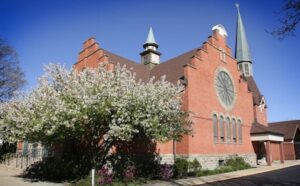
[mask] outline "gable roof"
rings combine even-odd
[[[111,52],[108,51],[104,49],[103,48],[104,54],[108,56],[109,62],[113,63],[114,64],[119,64],[122,66],[126,65],[126,68],[130,70],[136,74],[136,78],[145,81],[149,78],[149,71],[145,66],[128,59],[120,56]]]
[[[183,68],[183,66],[189,63],[194,55],[196,55],[197,49],[194,49],[176,57],[161,63],[155,66],[150,72],[150,77],[155,76],[156,78],[160,78],[161,76],[166,75],[166,80],[170,82],[175,83],[184,75]]]
[[[278,131],[274,131],[269,127],[259,123],[256,121],[254,121],[251,127],[250,134],[271,134],[283,136],[284,134],[282,132]]]
[[[253,77],[251,76],[247,77],[245,77],[248,85],[248,90],[252,92],[253,96],[253,101],[254,105],[260,105],[261,100],[263,96],[260,92]]]
[[[284,139],[287,140],[293,140],[295,135],[296,129],[300,127],[300,120],[293,120],[289,121],[285,121],[269,123],[269,127],[272,131],[279,132],[284,134]]]
[[[194,55],[196,55],[197,49],[192,50],[185,53],[174,58],[168,60],[157,65],[151,70],[147,69],[144,65],[125,58],[113,53],[103,49],[105,55],[107,55],[110,62],[114,64],[120,64],[121,66],[126,65],[126,67],[136,73],[136,75],[137,79],[141,79],[145,81],[154,76],[154,77],[158,79],[162,76],[166,75],[166,80],[173,83],[177,83],[178,80],[184,75],[183,72],[183,66],[189,63]]]

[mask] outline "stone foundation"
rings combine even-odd
[[[179,158],[184,158],[190,161],[194,160],[195,158],[198,160],[202,167],[202,169],[214,169],[223,164],[224,162],[225,164],[226,159],[233,157],[242,157],[249,165],[253,167],[257,166],[256,154],[254,153],[250,153],[248,154],[200,154],[184,155],[176,154],[176,157]],[[174,162],[174,155],[172,154],[162,154],[164,155],[160,155],[162,164],[166,163],[167,164],[173,164]]]

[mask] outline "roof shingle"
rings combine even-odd
[[[285,121],[269,123],[269,127],[272,131],[279,132],[283,133],[284,135],[285,140],[293,140],[296,130],[296,129],[300,127],[300,120],[293,120],[289,121]]]
[[[252,125],[251,128],[250,134],[270,134],[281,135],[282,137],[283,133],[280,131],[274,131],[269,128],[269,127],[259,123],[255,121]]]
[[[246,80],[248,84],[248,88],[251,93],[252,91],[253,97],[253,101],[254,105],[260,105],[261,100],[263,96],[260,92],[257,86],[253,77],[251,76],[247,77],[246,76]]]

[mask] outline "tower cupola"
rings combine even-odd
[[[144,51],[140,53],[141,57],[141,63],[148,67],[150,69],[151,69],[156,66],[156,65],[160,63],[160,57],[161,53],[157,51],[157,50],[159,46],[156,42],[154,36],[152,27],[151,26],[145,43],[143,45]]]
[[[242,72],[244,76],[248,77],[249,76],[253,76],[252,64],[252,60],[251,57],[248,43],[245,30],[241,16],[239,9],[239,4],[236,4],[238,14],[237,19],[236,41],[235,52],[235,57],[238,63],[238,69]]]

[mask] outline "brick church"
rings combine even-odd
[[[241,16],[238,8],[235,55],[232,55],[232,50],[226,43],[227,34],[226,30],[221,24],[217,25],[212,28],[212,34],[202,45],[198,47],[164,62],[160,62],[160,57],[159,46],[155,39],[152,28],[151,27],[146,41],[143,45],[144,50],[140,54],[141,58],[141,62],[135,62],[110,52],[100,47],[95,38],[91,38],[84,42],[83,46],[83,50],[79,53],[78,60],[74,65],[74,69],[79,70],[86,68],[94,68],[104,62],[108,62],[112,68],[117,64],[124,65],[136,73],[136,77],[145,81],[154,76],[158,78],[165,75],[167,80],[174,83],[180,82],[184,84],[185,88],[183,97],[184,101],[184,109],[191,112],[190,118],[194,123],[193,128],[194,134],[189,136],[184,136],[180,142],[171,141],[167,143],[157,145],[157,150],[162,157],[162,161],[172,163],[175,156],[191,159],[197,158],[204,168],[214,168],[222,164],[228,157],[237,155],[243,157],[250,165],[254,166],[264,162],[269,165],[276,160],[284,162],[284,150],[283,145],[284,139],[284,135],[279,132],[275,132],[268,127],[267,111],[266,100],[257,87],[253,74],[252,65],[255,65],[255,61],[252,61],[245,31]]]

